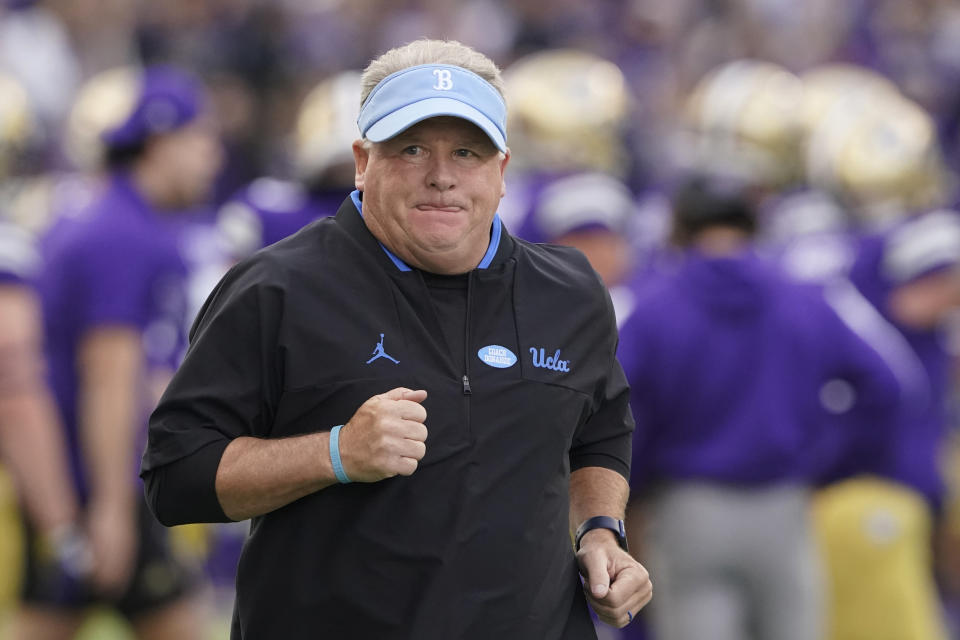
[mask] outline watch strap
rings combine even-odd
[[[603,528],[613,531],[617,539],[618,545],[627,552],[628,546],[626,537],[625,528],[623,520],[601,515],[592,517],[586,520],[578,527],[575,537],[575,550],[579,551],[582,537],[588,532],[594,529]]]

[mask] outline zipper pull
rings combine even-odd
[[[463,391],[463,395],[471,395],[472,391],[471,390],[469,379],[467,375],[463,375],[462,379]]]

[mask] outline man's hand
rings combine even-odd
[[[612,532],[604,529],[594,529],[583,536],[577,556],[581,574],[584,580],[584,589],[589,603],[602,621],[618,628],[625,627],[652,598],[653,588],[649,575],[645,568],[618,545]]]
[[[93,502],[89,508],[87,525],[89,540],[93,557],[93,567],[91,575],[91,581],[98,592],[108,597],[117,597],[125,591],[133,574],[138,545],[135,517],[135,507],[122,504]]]
[[[341,458],[345,471],[351,480],[361,482],[374,482],[398,475],[409,476],[415,472],[426,451],[425,441],[428,433],[425,423],[426,411],[421,403],[428,397],[425,390],[412,390],[400,387],[370,398],[359,408],[347,424],[342,428],[339,441]]]

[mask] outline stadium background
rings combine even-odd
[[[669,185],[690,166],[688,99],[697,84],[710,70],[737,59],[769,60],[798,75],[826,63],[842,62],[859,65],[886,77],[930,116],[948,173],[960,163],[960,2],[945,0],[695,0],[510,0],[400,0],[394,3],[371,0],[175,0],[153,3],[124,0],[7,0],[0,10],[0,70],[13,76],[27,92],[33,123],[29,128],[0,127],[0,149],[14,159],[0,172],[0,193],[14,197],[1,203],[29,226],[41,227],[50,212],[24,213],[22,191],[9,187],[43,175],[76,172],[79,168],[65,146],[69,116],[81,86],[97,73],[123,65],[171,62],[199,74],[208,85],[228,156],[209,207],[209,218],[242,187],[259,176],[296,177],[294,125],[302,99],[317,83],[342,70],[362,69],[370,59],[391,47],[422,36],[458,39],[491,56],[504,70],[528,54],[560,47],[582,50],[615,63],[622,72],[629,101],[614,123],[624,153],[604,168],[625,181],[635,202],[636,216],[628,226],[636,267],[666,238],[656,205]],[[940,558],[946,604],[960,597],[960,553],[947,543]],[[229,605],[229,576],[213,575],[222,589],[211,598],[211,638],[225,637]],[[4,536],[0,564],[4,612],[10,609],[17,563],[15,539]],[[199,527],[178,534],[185,553],[204,558],[217,536]],[[84,638],[125,638],[123,625],[106,615],[87,626]],[[574,145],[604,144],[597,129],[593,140],[587,131]],[[241,527],[225,535],[242,536]]]

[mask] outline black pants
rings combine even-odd
[[[169,531],[154,519],[141,496],[138,500],[138,532],[139,536],[135,568],[126,591],[115,599],[107,599],[93,592],[87,584],[77,581],[57,563],[43,556],[37,535],[29,523],[25,523],[25,561],[21,593],[22,601],[28,605],[65,611],[79,611],[93,604],[104,604],[112,607],[129,620],[164,607],[191,592],[198,585],[197,575],[175,557],[169,543]]]

